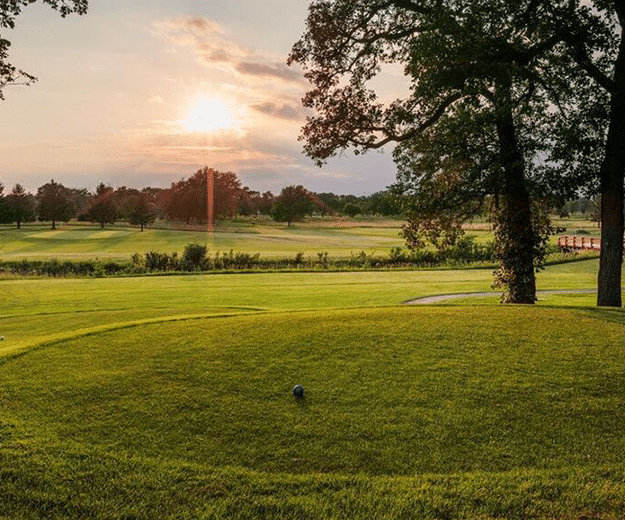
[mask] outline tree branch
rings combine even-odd
[[[416,127],[409,131],[402,134],[397,134],[390,132],[384,127],[372,127],[372,130],[381,132],[387,136],[376,143],[372,143],[368,141],[360,141],[354,138],[348,138],[355,145],[375,149],[380,148],[391,142],[400,142],[408,140],[423,132],[436,123],[445,113],[448,108],[464,96],[461,92],[457,92],[446,97],[435,110],[430,117]]]

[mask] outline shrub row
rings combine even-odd
[[[128,270],[128,264],[111,261],[103,262],[99,260],[69,261],[70,260],[62,261],[56,259],[42,260],[23,260],[14,261],[0,261],[0,273],[24,276],[46,276],[55,277],[78,276],[90,276],[99,277],[123,273]]]
[[[0,261],[0,274],[20,276],[49,276],[53,277],[80,276],[103,277],[101,276],[177,272],[197,272],[251,270],[288,270],[292,269],[313,270],[326,270],[416,268],[466,266],[470,265],[481,266],[494,265],[493,244],[480,245],[469,239],[463,239],[456,246],[437,251],[424,249],[415,251],[409,251],[399,247],[392,248],[388,256],[373,256],[362,251],[345,258],[329,258],[328,252],[320,252],[312,256],[306,256],[302,253],[298,253],[292,257],[279,259],[262,259],[260,253],[252,254],[231,251],[223,253],[217,252],[211,255],[205,245],[192,243],[187,245],[182,254],[150,251],[143,254],[135,253],[128,262],[89,260],[78,261],[38,260]],[[553,252],[554,262],[567,261],[560,252]]]

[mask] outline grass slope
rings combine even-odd
[[[0,355],[51,340],[76,329],[86,329],[167,316],[185,316],[191,314],[214,314],[240,312],[359,307],[394,305],[413,298],[437,294],[489,291],[492,280],[491,269],[468,270],[314,273],[271,273],[94,279],[90,278],[66,279],[0,279],[0,335],[6,338],[0,345]],[[589,260],[549,267],[538,276],[539,289],[591,289],[596,282],[597,260]],[[567,296],[568,300],[560,299],[559,303],[574,302],[592,306],[593,295],[577,301],[575,296]],[[500,296],[494,296],[490,302],[497,303]]]
[[[0,366],[0,515],[9,518],[442,518],[617,519],[625,513],[625,471],[621,454],[625,451],[625,329],[610,312],[516,307],[474,307],[459,309],[450,307],[384,308],[306,311],[164,322],[80,336],[2,359]],[[307,387],[306,400],[295,401],[289,391],[296,382]]]

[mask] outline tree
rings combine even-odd
[[[140,193],[139,195],[135,195],[128,199],[127,205],[128,215],[128,220],[131,225],[140,225],[140,231],[144,231],[144,227],[153,223],[156,217],[156,209],[149,199],[149,195],[145,193]]]
[[[86,215],[89,221],[100,223],[102,229],[106,223],[114,223],[117,217],[118,209],[115,197],[115,192],[113,188],[102,183],[100,183],[97,187],[94,195],[86,212]]]
[[[29,85],[36,81],[36,77],[15,67],[7,61],[8,57],[8,52],[11,42],[0,37],[0,101],[4,100],[3,89],[6,86],[20,84]],[[15,29],[15,19],[21,12],[22,8],[37,1],[35,0],[13,0],[0,2],[0,28],[4,28]],[[47,4],[53,9],[58,11],[63,18],[72,13],[76,13],[80,15],[87,13],[88,0],[43,0],[43,3]]]
[[[271,217],[278,222],[287,222],[290,227],[291,223],[302,219],[307,215],[311,215],[314,211],[316,206],[312,198],[312,194],[302,186],[290,186],[283,188],[280,195],[276,198],[271,211]]]
[[[343,208],[342,212],[352,218],[356,216],[357,214],[362,213],[362,208],[358,205],[354,203],[349,202],[348,201]]]
[[[76,211],[72,203],[70,190],[61,184],[52,180],[38,188],[36,197],[37,205],[37,214],[40,221],[52,221],[52,229],[56,229],[56,221],[68,221],[75,215]]]
[[[214,216],[218,219],[230,218],[236,214],[241,198],[246,197],[246,193],[235,173],[231,172],[220,172],[208,167],[204,167],[196,172],[191,178],[173,183],[168,191],[165,206],[165,212],[168,217],[175,220],[184,220],[187,224],[193,221],[201,223],[207,222],[207,182],[209,174],[213,177],[214,187]]]
[[[202,211],[202,203],[203,197],[202,192],[204,191],[199,184],[190,182],[183,178],[179,181],[171,184],[171,186],[167,192],[164,210],[167,218],[174,220],[179,220],[184,221],[188,224],[194,219],[200,221],[206,219],[206,213]]]
[[[258,215],[259,211],[259,205],[261,197],[258,191],[251,190],[247,187],[243,187],[241,194],[239,197],[238,204],[236,212],[239,215],[249,216],[254,215]]]
[[[3,196],[4,187],[0,182],[0,224],[7,223],[11,223],[14,221],[12,208],[9,201],[7,197]]]
[[[267,191],[261,194],[259,202],[258,207],[260,214],[265,215],[270,215],[273,204],[276,198],[271,191]]]
[[[11,192],[7,197],[9,201],[12,211],[13,222],[16,222],[18,230],[21,228],[21,223],[34,221],[36,217],[36,208],[34,196],[26,191],[20,184],[16,184],[13,188]]]
[[[625,145],[625,15],[625,4],[620,0],[590,0],[573,2],[556,2],[546,11],[555,32],[561,37],[566,46],[566,51],[556,71],[576,91],[580,86],[587,85],[591,91],[581,89],[559,122],[558,136],[564,144],[558,151],[558,157],[564,168],[577,168],[592,173],[586,186],[588,195],[600,194],[601,200],[601,245],[597,306],[621,306],[624,217]]]
[[[125,186],[121,186],[116,189],[114,195],[115,203],[118,208],[118,219],[128,220],[131,209],[133,205],[133,199],[141,193],[140,190],[133,188],[129,188]]]
[[[339,212],[342,207],[341,200],[340,196],[335,194],[331,192],[325,192],[321,193],[315,193],[315,196],[321,201],[329,208],[327,212],[331,214],[337,212]]]
[[[386,216],[388,217],[400,215],[402,211],[398,202],[391,192],[387,190],[374,193],[366,198],[366,210],[369,214]]]
[[[300,63],[313,87],[302,101],[317,114],[308,118],[302,132],[305,152],[320,165],[340,150],[352,147],[357,154],[392,142],[399,143],[394,156],[401,169],[396,189],[408,200],[420,191],[438,213],[449,207],[452,221],[461,216],[453,202],[461,201],[465,217],[481,209],[481,204],[493,195],[498,201],[495,217],[500,268],[496,280],[504,287],[504,302],[533,304],[536,292],[534,271],[544,257],[545,227],[535,227],[540,218],[532,212],[532,196],[553,191],[553,180],[544,172],[529,167],[549,143],[534,133],[549,112],[554,78],[544,72],[549,54],[556,53],[560,40],[543,19],[547,2],[479,0],[473,2],[382,0],[316,0],[310,5],[306,33],[293,47],[288,63]],[[369,84],[388,63],[401,63],[412,84],[407,96],[384,105]],[[419,215],[416,204],[412,204],[413,217],[432,219],[433,213]],[[574,184],[574,180],[558,185],[564,195]],[[445,198],[434,200],[434,192]],[[557,88],[558,95],[566,95]]]

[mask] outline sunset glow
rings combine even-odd
[[[314,191],[339,193],[374,192],[394,183],[396,170],[391,154],[346,155],[330,159],[321,171],[305,153],[298,138],[308,113],[301,101],[309,86],[298,66],[286,66],[287,57],[303,30],[309,2],[239,0],[235,2],[185,2],[128,0],[124,2],[91,2],[87,15],[62,17],[43,1],[34,2],[18,16],[16,30],[2,31],[2,37],[11,41],[9,61],[40,79],[29,87],[17,85],[2,89],[6,98],[0,105],[0,180],[6,194],[17,183],[34,193],[46,178],[71,187],[92,189],[100,183],[137,188],[148,186],[165,188],[207,165],[221,171],[234,171],[252,190],[279,192],[284,186],[301,184]],[[388,85],[394,86],[397,78],[391,74]]]
[[[178,122],[186,132],[210,132],[236,128],[239,122],[228,108],[223,102],[217,100],[204,98],[191,107],[188,117]]]

